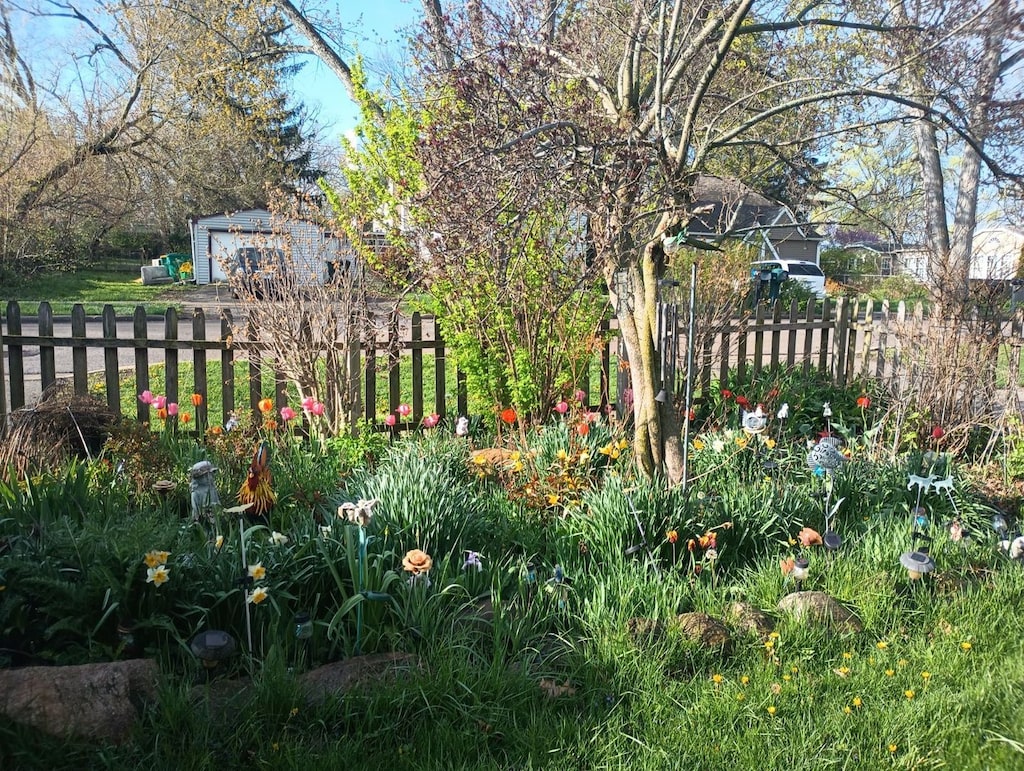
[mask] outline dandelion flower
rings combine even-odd
[[[888,747],[888,751],[891,753],[896,753],[897,749],[897,745],[895,744],[889,744]]]
[[[853,713],[852,712],[852,708],[848,705],[843,707],[843,712],[848,715]]]
[[[769,634],[769,638],[773,640],[779,639],[780,635],[778,632],[774,631]]]
[[[248,567],[248,573],[249,577],[256,581],[264,579],[266,575],[266,570],[261,561]]]
[[[931,677],[931,673],[928,671],[922,671],[921,673],[921,677],[926,681],[928,681]]]
[[[791,673],[794,674],[798,673],[799,671],[798,667],[796,666],[792,666],[791,669]]]
[[[791,676],[792,675],[786,674],[781,678],[785,681],[788,682],[792,679]]]
[[[883,650],[887,648],[888,646],[888,642],[883,640],[878,642],[877,641],[876,646],[879,650]]]
[[[266,600],[269,594],[269,590],[265,587],[259,586],[247,595],[246,599],[247,603],[257,605]]]
[[[852,703],[855,708],[859,708],[862,707],[862,699],[859,697],[854,697]]]
[[[770,716],[775,716],[777,709],[774,705],[772,705],[767,707],[767,711]]]
[[[749,677],[745,675],[742,675],[740,679],[740,683],[743,685],[747,685],[749,682]]]
[[[904,691],[904,693],[905,697],[909,700],[913,699],[915,695],[915,691],[912,689],[908,689]]]
[[[715,673],[717,674],[712,675],[712,681],[717,685],[721,684],[724,679],[721,674]]]
[[[907,665],[908,664],[908,660],[904,658],[901,658],[897,663],[898,667],[903,667]]]
[[[850,652],[844,652],[843,654],[843,658],[848,660],[853,658],[853,654]]]
[[[972,644],[968,641],[964,641],[960,643],[960,648],[965,651],[967,651],[971,650],[972,646]]]
[[[895,674],[894,670],[890,668],[885,670],[885,674],[886,676],[891,677]]]
[[[155,567],[148,568],[147,573],[147,583],[152,583],[158,587],[169,580],[169,570],[166,566],[161,564]]]
[[[736,698],[736,700],[742,702],[745,698],[745,694],[741,693],[737,693]]]

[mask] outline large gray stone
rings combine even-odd
[[[860,632],[863,628],[862,622],[857,615],[826,593],[813,591],[803,591],[787,594],[779,603],[779,609],[789,614],[795,619],[804,623],[825,625],[842,632]]]
[[[173,282],[166,267],[162,265],[158,266],[141,266],[140,271],[143,285],[151,285],[171,283]]]
[[[324,665],[301,675],[299,681],[309,702],[314,703],[319,702],[332,695],[339,695],[367,681],[376,680],[410,671],[418,666],[418,659],[412,654],[391,652],[359,656]]]
[[[11,720],[59,737],[73,737],[121,742],[128,737],[144,705],[156,699],[157,664],[154,660],[134,659],[125,661],[61,667],[30,667],[0,671],[0,713]]]

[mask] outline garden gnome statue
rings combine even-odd
[[[190,470],[190,479],[191,507],[193,521],[201,521],[209,519],[213,507],[220,504],[214,481],[214,474],[217,470],[209,460],[203,460],[193,465]]]

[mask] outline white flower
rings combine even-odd
[[[169,580],[169,569],[164,565],[162,564],[155,567],[148,568],[147,573],[147,583],[152,583],[158,587]]]
[[[777,411],[776,416],[778,420],[784,420],[788,418],[789,414],[789,406],[788,402],[782,404]]]
[[[257,587],[251,592],[247,594],[246,599],[247,603],[257,605],[266,600],[269,594],[269,590],[264,586]]]
[[[354,503],[350,502],[343,503],[338,510],[338,517],[346,520],[351,523],[364,527],[369,526],[373,516],[373,508],[379,501],[376,499],[361,499]]]
[[[270,537],[270,540],[273,545],[282,546],[289,542],[289,537],[277,531],[273,531]]]
[[[725,442],[721,439],[716,439],[711,441],[711,446],[714,452],[719,453],[724,451],[725,447]]]
[[[823,416],[827,418],[832,416],[832,411],[829,402],[823,402],[822,412]]]
[[[462,567],[463,571],[470,567],[475,567],[478,573],[482,571],[481,555],[477,552],[473,551],[466,551],[467,556]]]
[[[326,538],[331,536],[332,531],[332,527],[330,525],[320,526],[320,532],[322,536]]]
[[[218,534],[215,539],[214,544],[216,550],[220,550],[223,546],[224,542],[224,537],[222,534]]]

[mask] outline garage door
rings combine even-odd
[[[283,248],[282,238],[276,237],[271,237],[264,233],[239,233],[220,231],[209,231],[209,253],[211,282],[226,281],[228,273],[234,269],[234,256],[236,249],[244,247],[270,247]]]

